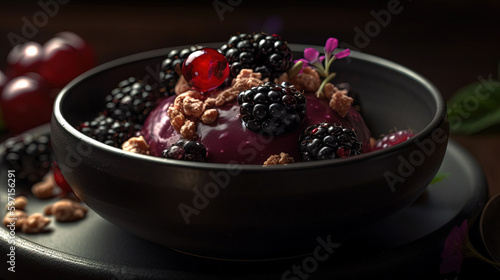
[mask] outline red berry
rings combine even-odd
[[[195,89],[205,92],[218,87],[222,84],[229,75],[230,71],[228,62],[225,56],[218,52],[217,50],[209,48],[203,48],[203,49],[192,52],[185,60],[183,64],[182,71],[183,76],[189,83]]]
[[[53,173],[54,177],[54,180],[59,187],[65,192],[71,192],[72,190],[70,186],[67,182],[63,176],[61,171],[57,163],[58,162],[54,162],[52,166]]]
[[[39,68],[38,73],[51,85],[56,88],[62,88],[73,79],[82,73],[87,70],[84,60],[79,51],[65,42],[63,38],[53,38],[44,44],[43,49],[43,59],[42,64]]]
[[[83,59],[83,63],[85,71],[94,67],[96,63],[94,62],[96,61],[94,52],[91,46],[79,36],[77,34],[70,32],[61,32],[55,35],[56,38],[61,38],[65,43],[79,51],[81,56]]]
[[[42,46],[35,42],[26,42],[28,43],[18,45],[13,48],[9,53],[7,58],[7,62],[13,73],[16,76],[22,75],[29,72],[36,72],[41,64],[43,56],[42,51]]]
[[[414,136],[412,130],[399,130],[401,131],[394,132],[387,135],[386,135],[380,139],[378,139],[373,149],[373,151],[382,149],[390,147],[403,142]]]
[[[26,130],[49,122],[51,118],[53,103],[49,95],[49,89],[43,80],[37,75],[33,73],[29,73],[25,76],[17,77],[9,81],[5,86],[0,97],[0,105],[4,121],[7,127],[14,133],[19,133]]]

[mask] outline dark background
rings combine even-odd
[[[323,45],[328,37],[334,37],[365,52],[392,60],[418,72],[435,84],[446,99],[453,95],[458,89],[477,80],[479,76],[486,78],[490,75],[497,78],[500,59],[500,0],[410,0],[399,1],[403,10],[398,14],[393,14],[388,25],[384,27],[363,46],[356,44],[356,28],[364,30],[367,24],[375,20],[372,14],[386,9],[390,0],[358,1],[279,1],[217,0],[222,3],[241,3],[224,12],[221,19],[214,6],[214,1],[108,1],[98,4],[93,2],[73,0],[59,5],[57,13],[29,39],[43,43],[59,31],[72,31],[80,35],[94,47],[99,64],[124,56],[153,49],[181,45],[226,41],[233,33],[260,31],[280,34],[287,42]],[[467,148],[476,158],[485,171],[489,184],[490,196],[500,192],[500,134],[483,134],[470,136],[453,135],[452,138]],[[36,1],[13,1],[0,3],[0,69],[5,67],[6,57],[12,46],[7,35],[12,32],[22,36],[23,18],[33,23],[33,15],[42,10]],[[474,275],[476,271],[492,268],[479,265],[465,267],[465,272]]]

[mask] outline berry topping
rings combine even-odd
[[[156,106],[160,96],[158,94],[154,94],[151,87],[142,81],[139,81],[133,77],[127,79],[120,82],[117,88],[113,89],[105,98],[105,114],[108,116],[120,121],[128,121],[140,124],[143,124],[148,114]]]
[[[62,191],[67,192],[71,192],[72,190],[71,188],[63,176],[61,171],[57,163],[58,162],[53,162],[52,167],[54,179],[55,183],[60,187]]]
[[[110,117],[100,114],[93,120],[84,122],[79,126],[77,128],[80,132],[105,144],[115,147],[120,148],[122,144],[126,142],[130,137],[135,136],[136,132],[141,130],[142,126],[133,122],[116,120]]]
[[[300,92],[296,90],[294,86],[288,82],[284,82],[279,86],[273,83],[267,82],[266,85],[254,87],[239,94],[237,99],[240,106],[240,117],[247,128],[255,132],[265,133],[271,135],[278,135],[283,134],[297,128],[304,119],[307,111],[306,103],[306,99]]]
[[[337,124],[323,123],[325,122],[310,126],[303,131],[300,137],[299,144],[302,160],[307,162],[308,161],[342,158],[360,154],[362,144],[359,140],[354,130],[343,127]]]
[[[171,95],[175,94],[175,86],[181,74],[182,76],[182,66],[186,58],[193,52],[202,48],[202,47],[195,45],[188,48],[180,50],[176,49],[169,52],[166,59],[164,59],[161,65],[161,71],[159,75],[160,80],[162,87],[161,91],[166,95]]]
[[[227,59],[215,49],[207,48],[203,48],[203,49],[192,52],[184,61],[182,68],[182,73],[184,77],[193,88],[202,92],[206,92],[219,86],[224,83],[224,82],[229,75],[229,67]]]
[[[406,130],[402,130],[391,133],[377,140],[377,141],[374,147],[373,146],[373,151],[374,151],[390,147],[403,142],[414,136],[412,130],[408,129]]]
[[[205,147],[202,143],[195,141],[180,139],[169,148],[163,151],[162,156],[165,158],[171,159],[191,161],[202,162],[207,162],[207,151]]]
[[[286,42],[281,40],[280,36],[274,35],[268,35],[264,33],[247,34],[241,33],[230,38],[227,43],[219,49],[227,57],[231,70],[231,77],[236,77],[242,69],[251,69],[262,74],[262,78],[277,78],[291,67],[293,58],[291,50],[288,47]]]
[[[50,169],[51,162],[50,137],[47,135],[33,135],[28,133],[23,135],[22,139],[11,138],[4,143],[5,152],[3,154],[3,160],[6,169],[16,170],[17,179],[33,184],[42,180],[44,176]]]

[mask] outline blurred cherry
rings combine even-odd
[[[53,38],[43,45],[43,58],[41,66],[39,68],[38,73],[52,86],[56,88],[61,88],[86,70],[83,56],[81,56],[78,50],[66,43],[65,39],[59,38]]]
[[[36,72],[41,64],[42,62],[42,46],[35,42],[27,42],[27,43],[16,45],[9,53],[7,57],[7,63],[10,69],[8,69],[14,73],[9,73],[9,75],[19,76],[29,72]]]
[[[96,61],[94,52],[91,46],[79,36],[72,32],[61,32],[57,34],[54,37],[63,39],[67,44],[78,50],[83,58],[83,60],[85,71],[90,69],[94,67]]]
[[[53,104],[52,100],[49,96],[49,88],[45,82],[41,79],[39,75],[32,73],[28,73],[24,76],[15,77],[6,84],[1,93],[0,100],[0,106],[4,121],[9,130],[16,134],[35,127],[49,122],[51,117]]]

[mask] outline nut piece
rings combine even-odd
[[[208,124],[215,122],[218,117],[218,111],[215,109],[207,109],[203,114],[200,119],[203,123]]]
[[[34,196],[41,199],[45,199],[53,197],[57,194],[55,192],[56,188],[56,184],[54,180],[54,176],[52,172],[49,172],[41,181],[37,183],[32,186],[31,190]]]
[[[149,146],[146,142],[143,136],[142,135],[138,137],[133,137],[129,139],[124,143],[122,145],[122,150],[135,153],[143,154],[145,155],[149,155]]]
[[[323,90],[326,98],[330,100],[329,105],[332,109],[338,113],[341,117],[345,117],[353,103],[353,98],[349,97],[347,90],[340,90],[332,84],[328,82],[325,86]]]
[[[373,137],[371,137],[369,138],[370,144],[371,149],[373,149],[375,147],[377,140]]]
[[[195,138],[196,134],[195,132],[196,130],[196,125],[193,121],[189,120],[186,120],[184,124],[181,128],[179,132],[180,132],[182,138],[191,140],[191,139]]]
[[[17,210],[13,211],[9,211],[4,217],[2,221],[2,222],[6,227],[11,226],[15,226],[15,230],[21,229],[24,222],[28,216],[27,213],[21,210]]]
[[[53,214],[57,222],[67,222],[76,221],[82,219],[86,216],[87,211],[88,211],[86,207],[79,203],[69,199],[61,199],[53,204],[49,205],[44,208],[44,214],[49,216]]]
[[[45,230],[45,227],[50,223],[50,219],[46,217],[45,217],[40,213],[35,213],[33,214],[28,216],[25,220],[22,225],[22,232],[25,233],[39,233]]]
[[[312,68],[308,66],[308,67],[303,68],[302,73],[297,74],[296,76],[290,79],[290,82],[295,86],[297,90],[302,91],[311,92],[315,92],[319,89],[321,82],[320,76],[319,75],[317,71]]]
[[[16,210],[25,210],[25,208],[28,202],[28,199],[24,196],[17,196],[13,201],[9,201],[7,205],[6,204],[6,209],[7,211],[9,207],[14,206]]]
[[[292,163],[294,163],[294,158],[288,155],[287,153],[282,152],[278,155],[273,155],[268,158],[264,163],[263,166],[274,165],[286,165]]]

